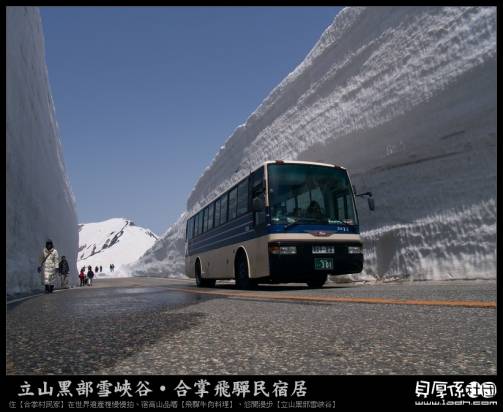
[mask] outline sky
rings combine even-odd
[[[41,7],[48,70],[67,172],[76,201],[79,223],[95,222],[118,217],[128,218],[158,234],[163,234],[185,209],[190,192],[219,149],[239,125],[243,124],[267,96],[305,57],[342,7]]]

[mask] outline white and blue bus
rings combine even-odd
[[[249,289],[259,283],[275,283],[304,282],[313,288],[323,287],[328,275],[360,273],[363,267],[362,242],[359,233],[359,224],[355,201],[355,194],[346,169],[340,166],[320,163],[293,161],[268,161],[196,213],[187,220],[185,252],[186,275],[195,279],[198,287],[213,287],[217,280],[234,279],[238,289]],[[373,211],[373,199],[369,198],[369,206]],[[373,195],[369,192],[358,196]]]

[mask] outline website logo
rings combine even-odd
[[[493,399],[497,393],[497,388],[495,382],[482,382],[472,381],[467,383],[463,381],[431,381],[421,380],[416,382],[415,392],[416,398],[415,404],[426,406],[451,405],[497,405],[497,401]]]

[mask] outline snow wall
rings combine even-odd
[[[65,170],[54,106],[49,86],[41,18],[38,8],[28,7],[6,7],[6,224],[6,292],[8,297],[33,293],[43,289],[40,276],[37,272],[38,260],[47,238],[52,239],[60,256],[65,255],[70,265],[70,284],[77,284],[76,262],[78,247],[78,227],[75,202]]]
[[[349,7],[340,12],[301,64],[276,87],[244,124],[236,129],[197,182],[187,202],[187,210],[156,244],[129,269],[136,276],[184,276],[184,226],[187,217],[200,206],[212,200],[263,161],[279,159],[304,160],[343,164],[347,169],[358,192],[373,191],[377,210],[370,212],[365,200],[357,200],[364,243],[365,272],[348,278],[365,280],[394,278],[415,280],[496,278],[496,80],[496,7]]]

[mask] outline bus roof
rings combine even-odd
[[[276,160],[272,161],[267,161],[262,164],[274,164],[278,163],[279,164],[283,163],[288,164],[305,164],[322,166],[329,167],[336,167],[341,169],[346,170],[344,167],[336,164],[331,164],[316,162],[304,161],[284,160]]]

